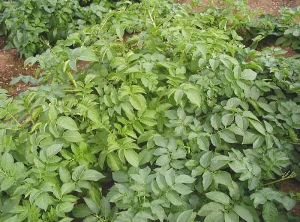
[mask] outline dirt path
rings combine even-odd
[[[15,96],[20,93],[26,90],[31,85],[20,82],[12,86],[10,84],[11,80],[16,77],[18,77],[21,75],[25,75],[23,76],[29,75],[34,76],[36,71],[36,67],[28,68],[24,68],[24,59],[21,59],[18,54],[17,50],[13,49],[5,51],[4,52],[3,48],[5,44],[5,40],[4,38],[0,38],[0,87],[1,87],[9,91],[9,94]]]

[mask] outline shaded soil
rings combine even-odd
[[[5,51],[4,52],[3,48],[5,44],[5,40],[4,38],[0,38],[0,87],[5,89],[8,90],[8,91],[10,95],[15,96],[24,91],[29,87],[33,85],[27,84],[21,81],[17,83],[14,85],[10,85],[11,80],[22,75],[26,76],[27,75],[35,76],[37,66],[30,67],[28,68],[24,68],[24,59],[20,58],[18,53],[17,50],[13,49]]]
[[[280,183],[280,188],[283,192],[287,193],[292,192],[300,193],[300,182],[294,179],[288,179],[290,180],[286,180]],[[300,201],[299,199],[296,205],[292,210],[292,212],[296,215],[300,215]]]

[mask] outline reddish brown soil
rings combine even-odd
[[[26,76],[27,75],[35,76],[36,70],[36,66],[28,68],[24,68],[24,59],[21,59],[18,54],[17,50],[13,49],[5,51],[4,52],[3,48],[5,44],[5,40],[4,38],[0,38],[0,87],[5,89],[8,90],[9,94],[15,96],[24,91],[29,87],[32,85],[30,84],[26,84],[22,82],[23,81],[17,83],[14,85],[10,85],[11,80],[16,77],[22,75]]]

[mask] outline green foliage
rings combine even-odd
[[[300,19],[300,6],[294,8],[280,8],[280,17],[268,14],[267,15],[263,15],[256,21],[252,23],[249,23],[246,27],[248,30],[250,36],[247,38],[252,38],[252,47],[256,47],[260,41],[268,37],[272,37],[276,39],[275,44],[279,46],[291,46],[293,49],[298,50],[300,49],[300,44],[299,40],[300,32],[300,27],[299,23]]]
[[[177,5],[170,1],[145,0],[140,4],[121,3],[121,7],[106,14],[99,24],[91,25],[72,33],[42,54],[26,59],[25,65],[38,62],[42,70],[40,86],[35,87],[15,98],[8,97],[6,90],[0,90],[0,221],[71,221],[75,218],[84,221],[168,221],[172,222],[213,221],[237,221],[258,222],[262,217],[264,221],[292,221],[289,212],[295,204],[295,200],[288,195],[281,192],[273,185],[277,178],[284,178],[284,173],[288,168],[299,143],[299,81],[297,71],[299,67],[296,58],[283,59],[277,49],[271,49],[261,52],[245,47],[242,37],[237,34],[237,28],[244,27],[249,17],[245,14],[231,13],[230,7],[234,5],[242,12],[247,9],[243,3],[228,2],[226,14],[211,6],[201,13],[188,12],[188,6]],[[77,70],[79,61],[87,62],[86,68]]]
[[[44,51],[51,46],[55,44],[57,40],[64,39],[70,34],[84,28],[85,26],[99,23],[112,5],[112,4],[107,1],[89,1],[89,5],[80,5],[80,1],[50,0],[17,0],[13,1],[7,1],[0,4],[0,11],[2,15],[0,18],[0,26],[1,28],[0,35],[8,35],[8,43],[5,49],[17,48],[22,56],[28,57]]]

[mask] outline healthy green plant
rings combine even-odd
[[[100,24],[89,26],[72,34],[44,53],[27,59],[26,64],[38,62],[44,71],[40,85],[15,98],[9,97],[4,89],[0,92],[0,220],[5,222],[16,221],[109,221],[168,221],[172,222],[213,221],[298,221],[290,212],[297,201],[279,190],[274,182],[284,175],[293,160],[291,155],[297,151],[299,128],[299,85],[297,58],[283,58],[277,48],[261,52],[245,47],[237,29],[244,26],[250,17],[235,13],[223,15],[218,8],[210,7],[200,13],[188,12],[188,7],[176,4],[171,1],[145,0],[140,4],[126,4],[108,13]],[[238,3],[227,1],[228,7],[234,5],[241,9],[246,7],[243,2]],[[87,61],[87,67],[78,70],[78,61]]]
[[[8,35],[8,40],[6,49],[17,48],[22,56],[28,57],[44,51],[61,39],[65,39],[68,35],[89,25],[99,23],[105,15],[114,4],[107,1],[101,1],[97,0],[86,2],[88,5],[80,4],[80,1],[50,0],[17,0],[13,1],[5,1],[0,4],[0,10],[1,14],[0,21],[0,36],[4,35]]]
[[[256,48],[259,42],[264,42],[261,40],[273,38],[273,40],[277,46],[291,46],[293,49],[298,50],[300,49],[299,41],[300,31],[300,27],[299,23],[300,19],[300,8],[299,6],[295,8],[280,8],[280,17],[268,14],[266,15],[262,15],[256,22],[247,24],[246,27],[249,33],[248,39],[250,40],[252,37],[252,47]]]

